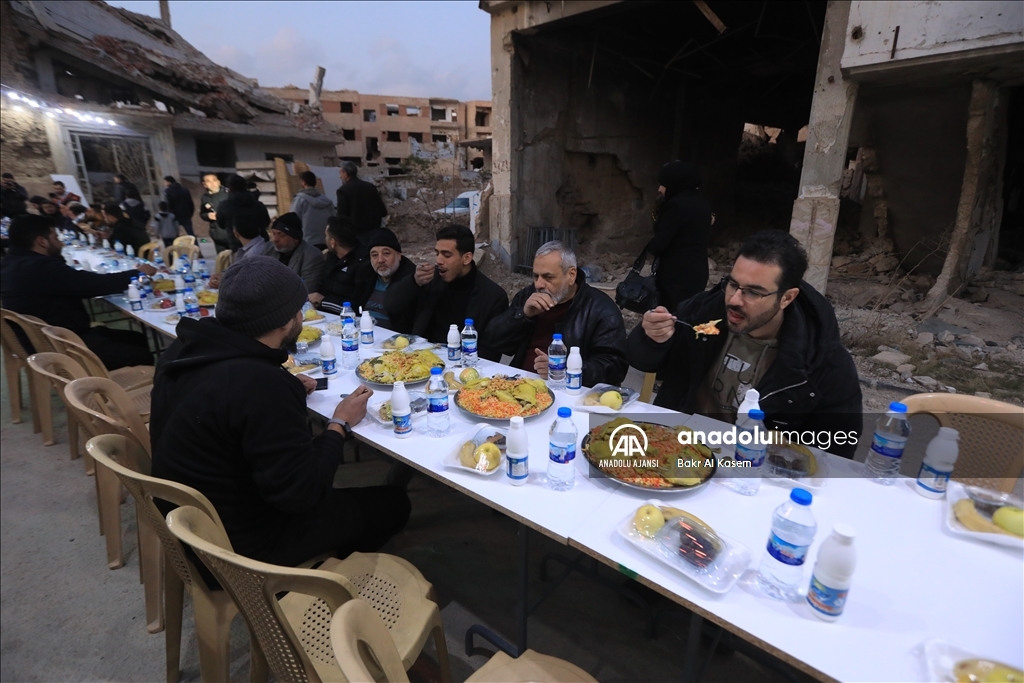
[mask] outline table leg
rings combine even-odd
[[[682,682],[689,683],[695,680],[694,673],[696,661],[703,624],[703,617],[696,612],[692,612],[691,614],[689,631],[686,652],[683,662]]]
[[[530,610],[528,603],[528,537],[529,529],[523,524],[519,522],[517,530],[519,555],[518,596],[516,612],[517,623],[516,628],[516,644],[512,644],[483,625],[475,624],[467,629],[465,637],[466,656],[472,656],[474,649],[474,635],[478,635],[485,640],[512,657],[517,658],[526,651],[528,635],[527,630],[527,623]]]

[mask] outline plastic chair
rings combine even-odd
[[[111,380],[105,378],[87,377],[72,381],[65,388],[66,403],[90,438],[108,434],[118,434],[135,443],[145,456],[145,467],[139,470],[148,472],[151,455],[151,443],[148,431],[124,390]],[[108,563],[108,568],[117,569],[124,565],[120,508],[121,498],[121,489],[117,479],[100,468],[96,468],[97,503],[101,534],[105,537]],[[144,569],[140,574],[140,579],[146,581]],[[142,553],[142,546],[140,541],[140,560]]]
[[[223,531],[223,526],[214,507],[202,493],[185,485],[153,477],[139,470],[138,459],[132,452],[133,443],[119,435],[105,435],[90,439],[86,449],[103,467],[114,473],[131,494],[140,510],[140,548],[145,548],[146,576],[147,604],[151,590],[163,586],[164,608],[163,617],[166,657],[166,676],[168,683],[177,683],[180,671],[181,633],[184,588],[188,586],[192,599],[196,633],[199,645],[201,678],[205,682],[230,680],[230,625],[238,610],[230,595],[222,590],[212,590],[186,554],[180,542],[168,529],[165,519],[154,503],[156,499],[202,511],[215,527]],[[250,636],[253,648],[251,680],[266,682],[266,668],[255,641]]]
[[[17,314],[19,324],[30,342],[36,353],[56,351],[51,341],[42,331],[43,327],[47,326],[46,321],[34,316],[22,314]]]
[[[64,389],[73,380],[88,377],[87,373],[76,361],[65,355],[52,352],[35,353],[28,358],[28,364],[33,371],[36,384],[36,392],[44,445],[49,446],[55,444],[51,402],[49,394],[50,387],[54,390],[66,408],[70,456],[72,460],[79,458],[79,426],[72,410],[67,406]]]
[[[908,414],[931,414],[942,426],[957,429],[960,434],[959,454],[952,478],[963,483],[1008,492],[1012,491],[1018,479],[1024,472],[1024,408],[992,399],[956,394],[925,393],[910,396],[900,401],[907,406]]]
[[[431,599],[433,588],[411,564],[392,555],[354,553],[346,560],[328,559],[316,570],[287,568],[256,561],[233,553],[226,535],[200,509],[183,507],[171,512],[167,518],[168,528],[184,543],[190,545],[234,599],[257,640],[271,672],[282,683],[325,680],[346,681],[331,648],[330,619],[338,607],[355,597],[369,601],[377,615],[385,621],[399,660],[405,668],[412,667],[429,635],[433,635],[440,662],[442,681],[452,680],[439,609]],[[275,596],[283,590],[289,593],[279,600]]]
[[[222,272],[232,265],[233,257],[233,253],[229,248],[218,253],[216,259],[214,273],[220,273]]]
[[[183,235],[174,239],[171,246],[196,246],[196,240],[195,236],[191,235]]]
[[[401,659],[384,623],[370,605],[360,598],[345,602],[335,613],[331,625],[331,643],[339,665],[346,679],[350,681],[364,681],[381,680],[381,676],[375,672],[382,671],[384,680],[390,683],[408,683],[409,679],[401,664]],[[515,660],[502,652],[496,653],[487,663],[468,678],[467,683],[492,681],[496,683],[535,682],[593,682],[597,680],[578,667],[566,661],[528,650]]]
[[[21,371],[25,369],[29,392],[29,408],[32,415],[34,434],[41,431],[39,420],[35,387],[27,362],[28,354],[14,328],[24,329],[18,314],[6,309],[0,309],[0,347],[3,353],[5,371],[7,376],[12,422],[19,425],[22,421],[21,414]]]
[[[643,382],[640,394],[638,398],[640,402],[650,403],[656,379],[656,373],[645,373]]]
[[[152,260],[152,255],[154,250],[163,248],[163,243],[154,241],[145,244],[140,247],[137,253],[137,257],[147,260]]]
[[[199,257],[199,247],[192,245],[182,245],[174,244],[170,247],[167,247],[164,251],[164,260],[168,268],[173,268],[180,256],[185,256],[189,259],[190,263],[194,263]]]
[[[129,393],[138,411],[147,423],[150,410],[150,394],[155,368],[151,366],[134,366],[108,371],[100,359],[91,351],[77,334],[65,328],[46,326],[42,331],[49,338],[58,352],[70,357],[79,363],[90,376],[112,379]]]

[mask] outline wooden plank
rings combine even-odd
[[[703,0],[693,0],[693,3],[716,29],[720,35],[727,30],[727,26],[720,19]]]
[[[269,160],[259,160],[255,161],[242,161],[236,162],[236,170],[240,171],[245,170],[271,170],[275,169],[275,161]]]

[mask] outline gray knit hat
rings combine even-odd
[[[287,324],[302,308],[308,297],[307,288],[297,274],[277,260],[267,256],[252,256],[244,259],[227,269],[222,276],[216,308],[216,318],[220,324],[230,329],[249,336],[256,337]]]

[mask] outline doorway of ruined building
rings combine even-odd
[[[68,136],[75,167],[75,174],[84,193],[91,204],[113,200],[114,175],[121,173],[137,186],[143,199],[148,200],[160,196],[151,143],[149,137],[102,134],[85,131],[68,130]]]
[[[1019,124],[1024,118],[1024,86],[1016,86],[1006,92],[1008,102],[1007,121],[1017,123],[1008,125],[1006,132],[1006,153],[1004,171],[1002,178],[1002,216],[999,227],[996,257],[993,263],[993,270],[1013,271],[1017,273],[1024,273],[1024,130]]]

